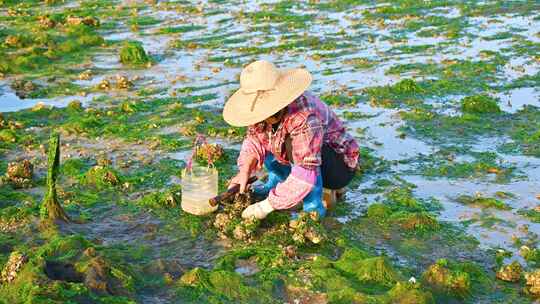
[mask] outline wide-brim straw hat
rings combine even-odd
[[[235,92],[228,100],[225,104],[223,111],[224,120],[231,125],[239,127],[252,125],[262,121],[272,116],[291,103],[298,97],[303,94],[310,85],[312,80],[312,76],[307,70],[299,68],[295,69],[279,70],[270,62],[261,60],[251,63],[242,70],[240,77],[240,89]]]

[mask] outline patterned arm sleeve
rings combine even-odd
[[[294,165],[288,178],[284,181],[276,186],[270,193],[268,199],[274,209],[288,209],[300,203],[309,193],[312,189],[315,183],[321,162],[321,148],[323,140],[323,128],[320,119],[313,115],[299,115],[296,119],[291,122],[291,128],[290,132],[292,141],[292,152]]]
[[[237,160],[237,164],[240,169],[242,169],[250,159],[255,158],[256,160],[256,165],[255,169],[259,170],[263,167],[266,152],[264,145],[258,137],[255,127],[250,126],[248,129],[246,138],[244,140],[241,147],[240,154]]]

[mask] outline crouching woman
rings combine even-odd
[[[353,137],[348,133],[335,113],[325,104],[307,90],[312,80],[310,73],[304,69],[279,70],[271,63],[263,60],[251,63],[242,70],[240,77],[240,89],[231,96],[224,106],[223,114],[225,121],[234,126],[248,126],[247,135],[243,142],[238,161],[239,172],[231,181],[230,185],[239,184],[241,193],[245,191],[248,180],[256,171],[266,167],[268,178],[264,185],[252,188],[256,195],[266,197],[263,201],[250,206],[243,211],[242,217],[263,219],[272,211],[293,208],[303,201],[303,210],[307,212],[316,211],[321,217],[327,213],[322,201],[323,187],[329,189],[340,189],[346,186],[353,178],[359,155],[358,146]]]

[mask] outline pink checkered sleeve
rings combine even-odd
[[[309,193],[312,189],[316,181],[317,175],[317,169],[306,169],[300,166],[296,165],[292,166],[291,173],[286,180],[279,184],[269,192],[268,200],[271,206],[275,209],[279,210],[292,208],[303,200]]]
[[[248,159],[255,158],[256,160],[256,165],[255,169],[260,170],[263,166],[266,153],[266,150],[263,142],[258,138],[257,133],[254,127],[248,127],[247,135],[242,144],[239,156],[237,160],[237,164],[240,169],[246,164]]]
[[[290,131],[292,142],[292,156],[294,164],[299,165],[307,169],[315,169],[321,165],[321,148],[323,143],[324,133],[322,122],[316,115],[308,113],[303,113],[300,115],[296,115],[294,119],[290,122]]]

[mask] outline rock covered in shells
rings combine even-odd
[[[78,79],[81,80],[91,80],[92,78],[92,71],[90,70],[86,70],[82,72],[78,75]]]
[[[296,219],[291,220],[289,223],[289,229],[292,234],[293,239],[296,243],[301,244],[305,244],[306,242],[310,242],[314,244],[319,244],[327,238],[326,233],[319,221],[318,214],[314,212],[309,213],[301,212]]]
[[[20,98],[23,99],[29,96],[30,94],[38,89],[38,85],[33,82],[28,80],[19,79],[14,81],[10,84],[10,87],[14,90],[16,95]]]
[[[297,254],[298,249],[296,246],[292,245],[288,245],[283,248],[283,251],[284,255],[291,259],[296,258],[298,254],[298,252]]]
[[[21,41],[22,40],[18,37],[20,36],[10,35],[9,35],[5,38],[4,43],[5,45],[9,47],[14,47],[18,46]]]
[[[227,238],[231,237],[238,240],[247,241],[251,240],[255,234],[259,225],[260,221],[256,219],[241,219],[241,214],[243,210],[253,202],[250,191],[242,194],[238,194],[228,201],[223,202],[223,212],[217,214],[213,224],[216,229],[218,229],[219,233],[222,238]]]
[[[19,252],[15,251],[11,253],[11,254],[0,275],[0,279],[1,283],[9,283],[13,282],[16,278],[18,273],[24,265],[28,260],[26,256]]]
[[[525,291],[529,294],[537,296],[540,296],[540,269],[536,269],[535,271],[526,273],[524,274],[526,282]]]
[[[114,87],[113,86],[117,89],[127,89],[133,86],[133,83],[127,76],[123,75],[117,75],[111,79],[104,79],[97,85],[98,89],[105,90],[109,90]]]
[[[258,220],[254,218],[251,218],[247,219],[243,219],[242,222],[237,225],[236,226],[233,231],[233,237],[238,240],[248,241],[252,239],[253,235],[254,236],[259,225],[259,220]]]
[[[109,80],[105,79],[104,79],[98,84],[98,88],[102,90],[109,90],[111,88],[111,84]]]
[[[39,16],[38,18],[40,26],[44,28],[54,28],[56,24],[56,22],[46,15],[42,15],[44,16]]]
[[[88,26],[95,27],[99,26],[100,23],[98,19],[90,16],[85,17],[71,16],[73,15],[66,17],[66,24],[70,25],[75,26],[83,24]]]
[[[9,163],[4,177],[3,178],[3,182],[8,182],[19,188],[27,187],[31,184],[32,180],[33,172],[33,165],[29,160],[25,159],[23,161],[13,162]]]
[[[231,221],[231,219],[229,215],[225,213],[220,213],[216,215],[213,225],[214,225],[214,227],[221,231],[224,231]]]
[[[515,261],[510,264],[503,266],[497,271],[496,276],[498,279],[509,282],[517,282],[520,280],[522,271],[522,267],[520,263],[516,261]]]
[[[127,89],[133,86],[133,84],[126,75],[116,75],[116,87],[119,89]]]

